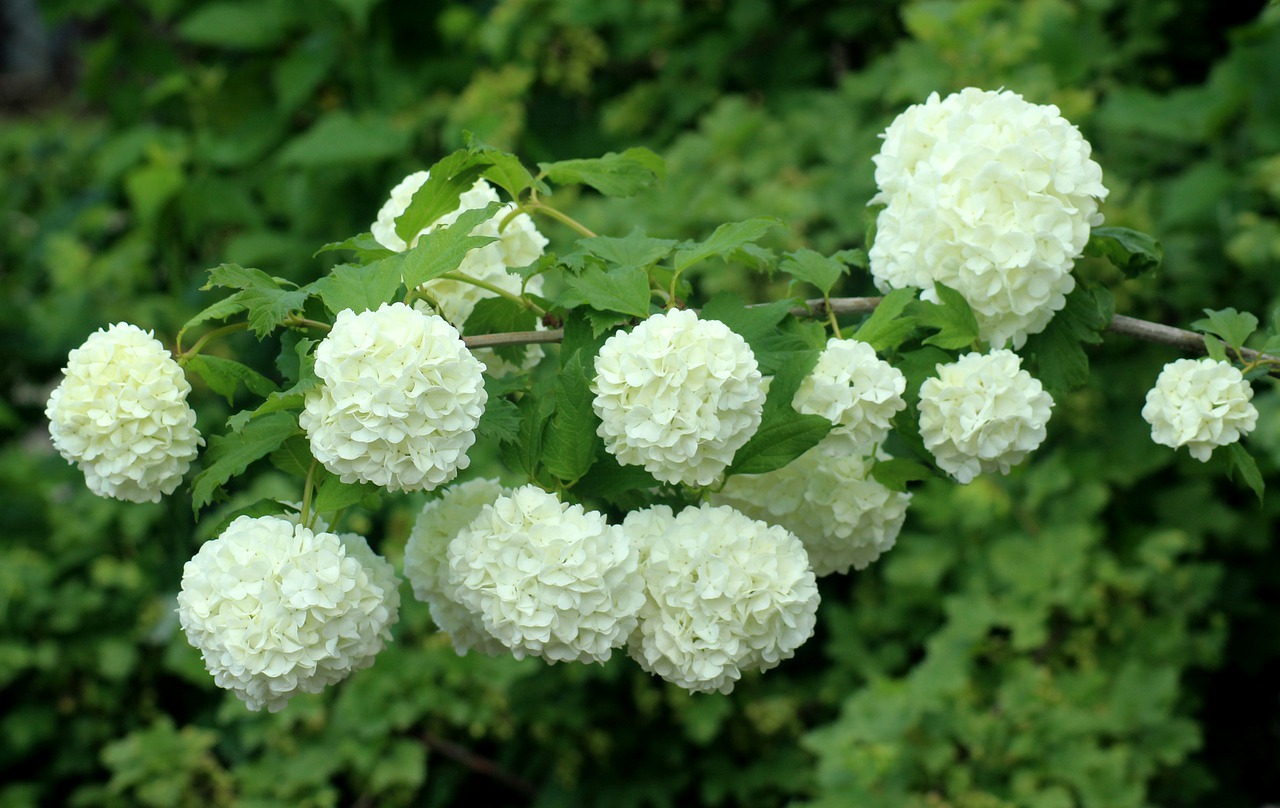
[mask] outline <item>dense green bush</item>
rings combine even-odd
[[[824,579],[818,635],[794,659],[726,695],[690,696],[618,660],[592,668],[456,655],[409,593],[395,640],[370,671],[274,715],[252,713],[214,685],[178,628],[173,606],[182,565],[230,512],[267,494],[289,498],[296,483],[265,470],[196,522],[182,497],[131,507],[96,499],[47,444],[42,406],[68,351],[97,326],[122,320],[153,326],[165,341],[200,307],[206,268],[231,260],[302,281],[327,267],[315,247],[365,230],[393,183],[463,143],[464,131],[535,162],[645,145],[668,158],[666,185],[631,199],[565,199],[597,232],[703,238],[716,223],[769,214],[785,221],[772,246],[829,251],[863,245],[877,136],[905,105],[969,85],[1013,88],[1036,102],[1054,103],[1089,136],[1112,191],[1106,220],[1157,234],[1167,256],[1159,274],[1129,281],[1100,260],[1082,259],[1076,273],[1114,287],[1118,311],[1185,326],[1206,308],[1232,306],[1274,319],[1280,286],[1280,14],[1249,4],[965,0],[849,4],[800,0],[610,4],[565,0],[452,3],[61,0],[44,5],[74,43],[81,79],[73,92],[32,114],[5,114],[0,130],[4,227],[0,227],[0,510],[8,529],[0,550],[0,805],[149,805],[743,805],[1025,806],[1257,805],[1280,794],[1277,679],[1275,496],[1261,505],[1222,473],[1154,445],[1138,413],[1146,390],[1174,351],[1113,337],[1090,355],[1098,382],[1058,403],[1048,442],[1024,469],[962,487],[926,482],[895,550],[864,572]],[[397,565],[421,496],[346,517]],[[1261,421],[1249,444],[1269,481],[1280,467],[1280,397],[1258,385]],[[768,300],[784,288],[723,264],[698,276],[699,286]],[[232,346],[271,372],[271,351],[240,335]],[[218,424],[230,410],[206,396],[200,420]],[[871,292],[870,278],[853,276],[840,291]],[[476,458],[475,473],[498,473],[498,458]],[[556,248],[568,234],[544,225]]]

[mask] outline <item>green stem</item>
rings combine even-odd
[[[284,324],[289,327],[298,328],[311,328],[328,331],[333,327],[329,324],[301,317],[296,315],[291,314],[285,319]]]
[[[300,510],[300,525],[310,528],[312,519],[310,511],[311,505],[313,484],[312,486],[313,477],[318,461],[313,458],[305,479],[303,497]]]
[[[247,322],[240,322],[227,325],[213,330],[205,334],[188,350],[182,352],[180,342],[177,347],[179,353],[178,360],[180,364],[184,364],[200,353],[204,345],[212,339],[230,333],[246,330],[249,326]]]
[[[522,206],[518,210],[533,212],[539,212],[568,226],[583,236],[592,238],[597,237],[596,233],[561,211],[535,199],[531,198],[529,202]]]
[[[842,339],[842,336],[835,313],[831,307],[829,295],[824,294],[823,301],[824,308],[827,314],[828,321],[834,335],[838,339]]]
[[[439,278],[470,284],[486,290],[505,298],[519,305],[523,308],[530,309],[540,316],[545,315],[547,311],[532,301],[508,291],[496,285],[469,276],[458,272],[447,272]]]

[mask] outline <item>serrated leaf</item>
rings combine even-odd
[[[499,442],[517,440],[521,417],[517,406],[507,398],[490,396],[477,426],[477,433],[481,438],[492,439]]]
[[[328,275],[315,282],[312,286],[328,310],[335,315],[346,309],[359,313],[368,310],[375,310],[382,304],[394,300],[401,285],[401,273],[397,255],[365,266],[343,264],[335,266]]]
[[[603,312],[587,307],[572,310],[582,312],[591,329],[593,335],[598,336],[608,333],[619,326],[626,324],[635,319],[632,315],[623,314],[615,312]]]
[[[236,361],[214,356],[199,354],[188,360],[187,367],[201,376],[212,391],[225,397],[230,405],[238,387],[243,386],[251,392],[260,396],[266,396],[276,390],[276,385],[268,378],[248,367]]]
[[[679,242],[675,240],[647,237],[638,226],[626,236],[621,238],[604,236],[581,239],[578,243],[579,249],[608,263],[617,267],[645,269],[666,258]]]
[[[538,480],[544,433],[555,406],[554,397],[530,393],[522,397],[517,406],[520,417],[520,423],[515,440],[502,443],[500,449],[503,461],[514,471],[525,474],[531,480]]]
[[[474,229],[494,216],[500,208],[499,203],[493,202],[482,208],[468,210],[461,213],[453,224],[422,235],[414,248],[393,258],[385,259],[389,263],[397,263],[407,289],[415,289],[427,282],[457,269],[471,250],[498,241],[496,237],[470,235]]]
[[[336,512],[361,503],[370,497],[379,495],[382,491],[378,487],[368,483],[344,483],[338,476],[326,473],[318,484],[312,506],[313,512]]]
[[[585,366],[592,358],[583,356],[583,351],[574,351],[567,361],[563,361],[556,378],[555,411],[548,425],[542,448],[542,462],[549,472],[569,484],[576,482],[593,464],[602,442],[595,429],[597,419],[592,406],[593,395]]]
[[[537,324],[537,317],[534,312],[509,299],[501,297],[492,297],[478,300],[471,313],[466,317],[465,330],[469,336],[520,331],[533,331]],[[491,347],[497,356],[518,367],[522,365],[528,347],[524,345],[508,345]]]
[[[565,160],[538,164],[540,171],[551,181],[561,185],[576,184],[587,185],[608,196],[619,197],[631,196],[659,181],[665,172],[665,165],[660,157],[648,149],[634,148],[619,154],[610,152],[599,158]]]
[[[817,445],[833,429],[833,423],[818,415],[797,414],[793,411],[788,415],[778,414],[771,418],[764,418],[757,432],[735,455],[733,463],[726,472],[726,476],[737,474],[759,474],[779,469]]]
[[[925,480],[933,476],[931,470],[926,466],[918,462],[902,458],[891,458],[886,460],[878,460],[871,468],[871,476],[879,483],[892,491],[901,492],[907,492],[907,482]]]
[[[719,226],[708,239],[702,242],[688,243],[676,252],[674,261],[675,271],[681,272],[702,261],[712,257],[723,256],[747,244],[757,241],[780,222],[773,218],[756,218],[739,222],[727,223]]]
[[[329,251],[354,251],[361,265],[365,265],[373,261],[395,255],[396,251],[389,249],[376,240],[371,233],[363,233],[342,241],[325,244],[314,253],[313,257]]]
[[[651,293],[647,273],[637,268],[615,268],[606,272],[596,267],[589,267],[580,275],[565,275],[565,282],[570,292],[560,298],[561,305],[570,307],[584,303],[597,310],[617,312],[643,318],[650,314]]]
[[[1206,333],[1214,334],[1235,350],[1239,350],[1256,330],[1259,322],[1256,316],[1247,312],[1238,312],[1234,307],[1220,310],[1203,309],[1208,318],[1195,321],[1190,325],[1193,329]]]
[[[1067,298],[1064,308],[1056,314],[1043,331],[1027,338],[1023,353],[1034,358],[1036,368],[1035,375],[1052,395],[1058,396],[1089,381],[1089,363],[1083,345],[1101,343],[1101,333],[1111,320],[1112,298],[1106,290],[1088,288],[1081,283]]]
[[[907,306],[915,299],[918,289],[908,287],[891,291],[885,295],[872,313],[852,335],[853,338],[868,343],[878,352],[888,351],[896,348],[909,338],[916,327],[916,318],[904,313]]]
[[[204,457],[205,468],[192,480],[192,506],[197,515],[202,507],[212,502],[216,492],[233,477],[241,473],[252,463],[278,448],[285,440],[299,432],[297,417],[293,413],[279,412],[261,416],[250,421],[239,432],[212,437]]]
[[[848,266],[835,258],[824,256],[817,252],[809,249],[802,249],[786,255],[778,268],[796,279],[810,284],[817,288],[822,295],[828,295],[841,276],[848,273]]]
[[[243,289],[256,287],[270,289],[280,289],[280,284],[276,279],[259,269],[244,267],[238,264],[224,263],[209,270],[209,278],[201,289],[205,291],[218,287],[223,287]]]
[[[1257,495],[1260,504],[1264,501],[1265,482],[1254,459],[1240,443],[1236,442],[1226,446],[1230,475],[1234,480],[1238,474],[1240,479]]]
[[[941,283],[935,283],[935,293],[939,299],[938,303],[921,300],[912,301],[907,308],[920,324],[937,330],[937,333],[923,340],[924,344],[951,350],[969,347],[978,340],[979,332],[976,317],[961,294]]]
[[[1085,248],[1085,254],[1105,258],[1122,271],[1128,277],[1136,277],[1159,266],[1163,259],[1163,249],[1158,240],[1147,234],[1127,228],[1117,227],[1098,227],[1091,231],[1090,238]]]
[[[457,209],[461,195],[472,187],[477,179],[491,164],[483,154],[474,153],[464,149],[456,151],[429,168],[429,177],[415,193],[405,211],[395,220],[395,229],[398,236],[407,243],[412,243],[415,236],[442,216]]]
[[[310,451],[308,439],[305,435],[299,434],[291,437],[284,441],[281,446],[272,452],[269,459],[273,466],[283,472],[300,478],[305,479],[312,466],[313,457]],[[316,467],[322,471],[323,467]]]
[[[240,298],[245,304],[248,311],[248,321],[252,330],[259,340],[263,339],[282,324],[292,312],[302,309],[311,292],[307,289],[290,290],[255,288],[244,289]]]
[[[208,306],[184,324],[178,334],[179,342],[185,332],[194,327],[208,322],[222,320],[245,310],[245,304],[239,300],[241,292],[237,292]]]

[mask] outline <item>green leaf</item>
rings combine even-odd
[[[228,428],[239,433],[249,421],[260,416],[283,410],[299,410],[305,406],[305,392],[319,385],[320,381],[314,372],[315,358],[309,351],[316,341],[300,339],[294,347],[298,363],[297,380],[288,390],[272,392],[258,408],[239,412],[229,417],[227,421]]]
[[[674,263],[676,272],[682,272],[692,266],[708,258],[725,255],[747,244],[757,241],[771,229],[780,224],[779,220],[772,218],[757,218],[738,222],[720,225],[707,240],[700,242],[688,242],[676,252]]]
[[[598,336],[608,333],[619,326],[627,324],[636,318],[630,315],[613,312],[601,312],[588,307],[573,309],[573,311],[582,311],[586,321],[590,324],[593,336]]]
[[[796,340],[782,340],[779,325],[788,315],[790,309],[799,302],[793,299],[774,301],[767,304],[747,306],[739,296],[730,292],[717,293],[701,310],[699,316],[705,319],[713,319],[722,322],[746,340],[763,373],[771,372],[782,359],[778,354],[789,355],[796,350]]]
[[[369,233],[363,233],[339,242],[334,242],[326,244],[316,251],[313,257],[326,252],[342,250],[355,252],[360,264],[366,265],[374,261],[396,255],[396,251],[386,248]]]
[[[642,318],[649,316],[651,305],[651,294],[647,272],[637,268],[615,268],[606,272],[596,267],[589,267],[580,275],[565,275],[565,281],[571,293],[560,297],[561,304],[570,307],[583,302],[595,309],[603,311],[614,311]]]
[[[550,473],[567,483],[573,484],[591,467],[602,444],[595,427],[598,421],[592,406],[594,396],[590,389],[590,379],[584,366],[592,357],[583,357],[583,351],[574,351],[566,362],[563,356],[561,366],[556,379],[555,410],[548,425],[542,448],[542,462]]]
[[[216,492],[233,477],[243,472],[249,464],[265,456],[279,447],[285,440],[299,432],[297,417],[293,413],[276,412],[250,420],[240,432],[212,437],[204,457],[205,467],[192,481],[192,505],[197,517],[201,508],[212,502]]]
[[[376,497],[382,492],[378,487],[368,483],[345,483],[337,476],[326,472],[318,485],[312,507],[315,512],[336,512],[364,502],[371,497]]]
[[[826,257],[815,251],[808,249],[801,249],[790,254],[783,259],[779,269],[796,279],[814,285],[824,297],[829,293],[841,276],[848,273],[849,267],[834,257]]]
[[[344,165],[376,163],[406,153],[412,141],[412,131],[392,116],[368,114],[357,117],[344,110],[337,110],[324,114],[306,131],[290,140],[278,153],[276,164],[283,167],[328,168]]]
[[[833,424],[822,416],[797,414],[793,410],[788,416],[780,413],[764,419],[756,433],[735,455],[733,463],[726,472],[726,476],[737,474],[759,474],[779,469],[817,445],[833,429]]]
[[[461,195],[472,187],[481,174],[491,165],[483,155],[459,149],[431,166],[428,179],[414,194],[408,207],[395,221],[395,232],[407,243],[411,243],[416,235],[444,215],[457,209]]]
[[[916,318],[910,315],[904,314],[906,307],[915,299],[918,289],[909,287],[892,291],[885,295],[872,313],[852,335],[853,338],[870,344],[878,353],[898,348],[912,333],[916,327]]]
[[[1101,334],[1112,318],[1112,297],[1105,289],[1091,289],[1080,283],[1067,298],[1065,307],[1058,312],[1043,331],[1028,338],[1023,353],[1034,358],[1037,377],[1052,395],[1058,396],[1089,381],[1089,363],[1083,345],[1101,343]]]
[[[621,238],[604,236],[581,239],[578,243],[579,248],[589,254],[617,267],[647,269],[654,264],[666,258],[679,242],[673,240],[647,237],[640,228],[636,227],[626,236]]]
[[[291,437],[284,441],[280,447],[272,452],[269,459],[272,465],[279,470],[288,474],[305,479],[312,467],[313,457],[310,451],[308,438],[304,435],[300,434]],[[318,471],[324,471],[323,467],[317,466]]]
[[[254,268],[248,268],[232,263],[223,263],[217,267],[209,270],[209,279],[200,290],[205,291],[218,287],[224,287],[240,289],[253,288],[276,289],[280,288],[280,282],[261,270]]]
[[[632,148],[620,154],[610,152],[601,158],[564,160],[556,162],[538,164],[540,171],[551,181],[561,185],[578,184],[587,185],[608,196],[619,197],[631,196],[652,185],[663,177],[665,169],[662,159],[648,149]]]
[[[524,474],[531,480],[538,480],[544,435],[555,404],[554,398],[548,395],[539,395],[528,393],[522,397],[517,406],[521,418],[515,441],[502,442],[500,449],[503,462],[515,472]]]
[[[1240,443],[1236,442],[1226,446],[1228,462],[1228,473],[1234,481],[1239,474],[1239,479],[1247,485],[1255,494],[1261,504],[1264,498],[1265,482],[1254,459]]]
[[[925,339],[922,343],[952,350],[970,347],[978,340],[978,325],[975,315],[961,294],[941,283],[935,283],[935,292],[939,299],[938,303],[921,300],[912,301],[907,308],[920,324],[937,330],[936,334]]]
[[[245,310],[245,305],[240,299],[240,293],[238,292],[210,305],[186,322],[179,331],[178,337],[180,341],[182,336],[189,329],[207,322],[222,320]]]
[[[1222,339],[1225,344],[1238,351],[1256,330],[1259,322],[1256,316],[1247,312],[1239,312],[1232,307],[1221,310],[1203,309],[1208,318],[1195,321],[1190,327],[1202,332],[1213,334]]]
[[[1131,278],[1158,267],[1163,259],[1163,250],[1159,241],[1147,234],[1127,228],[1117,227],[1099,227],[1093,229],[1085,249],[1085,254],[1105,258]]]
[[[487,180],[503,188],[513,199],[517,199],[524,190],[534,187],[541,193],[550,191],[545,184],[535,179],[530,172],[516,156],[489,146],[478,139],[470,132],[464,132],[464,142],[470,152],[479,156],[492,164],[484,172],[482,176]]]
[[[328,310],[335,315],[348,308],[357,313],[369,310],[375,310],[382,304],[394,300],[401,285],[401,275],[398,261],[392,258],[378,261],[364,267],[348,264],[336,265],[328,275],[315,282],[312,286]]]
[[[465,321],[465,331],[469,336],[520,331],[533,331],[537,324],[537,317],[534,312],[509,299],[501,297],[482,298],[477,302]],[[523,363],[528,347],[524,345],[507,345],[490,348],[501,358],[518,367]]]
[[[614,456],[606,452],[602,452],[586,474],[582,476],[574,487],[574,494],[580,497],[599,497],[614,500],[621,495],[661,488],[664,484],[655,478],[641,466],[620,465]],[[637,503],[635,507],[644,507]]]
[[[482,208],[463,211],[454,223],[420,236],[415,248],[385,261],[397,263],[407,288],[415,289],[427,282],[457,269],[471,250],[498,241],[496,237],[470,235],[474,229],[494,216],[500,207],[499,203],[494,202]]]
[[[283,43],[289,38],[294,20],[288,4],[250,0],[238,0],[234,2],[216,2],[203,5],[187,16],[177,26],[178,36],[185,41],[201,45],[246,50],[267,49]]]
[[[1220,362],[1228,362],[1225,344],[1219,339],[1207,333],[1204,337],[1206,353],[1211,358]]]
[[[276,385],[268,378],[239,362],[219,357],[202,354],[198,354],[187,361],[187,367],[201,376],[212,391],[227,398],[228,405],[232,403],[237,388],[242,385],[256,395],[266,396],[276,390]]]
[[[477,426],[477,433],[481,438],[492,439],[502,442],[517,440],[521,421],[521,415],[516,405],[508,399],[491,395],[488,400]],[[486,375],[486,386],[488,386],[488,378]]]
[[[871,469],[871,476],[879,483],[892,491],[907,492],[907,482],[925,480],[933,476],[931,470],[926,466],[915,461],[901,458],[891,458],[886,460],[878,460]]]
[[[236,264],[225,263],[210,271],[210,278],[201,289],[206,290],[216,287],[227,287],[241,289],[240,294],[233,296],[248,310],[248,323],[260,341],[282,324],[291,312],[301,309],[310,293],[307,289],[282,289],[280,281],[255,268],[246,268]]]

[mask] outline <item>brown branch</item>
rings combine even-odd
[[[561,342],[563,338],[563,329],[552,329],[541,331],[510,332],[463,337],[464,344],[470,349],[486,347],[542,343],[554,343]]]
[[[538,789],[533,783],[508,771],[492,760],[479,755],[462,745],[426,731],[421,734],[420,739],[428,748],[444,756],[481,775],[497,781],[511,789],[529,797],[536,796]]]

